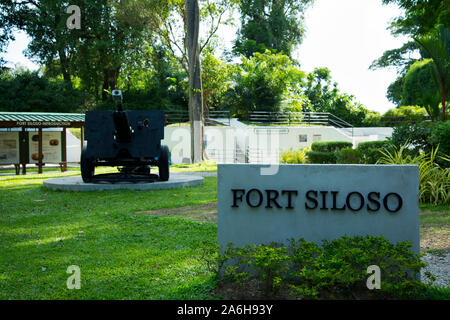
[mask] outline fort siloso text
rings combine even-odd
[[[349,210],[356,212],[365,209],[370,212],[376,212],[383,208],[390,213],[396,213],[403,207],[403,199],[398,193],[392,192],[383,194],[375,191],[365,194],[355,191],[343,193],[338,191],[310,190],[306,190],[303,195],[305,210],[329,210],[340,211]],[[302,196],[301,190],[279,190],[267,189],[261,190],[256,187],[251,189],[231,189],[232,195],[232,199],[231,208],[238,208],[244,205],[253,208],[258,208],[262,206],[268,209],[285,209],[290,210],[295,209],[295,205],[297,198]]]

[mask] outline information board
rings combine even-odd
[[[42,134],[42,152],[43,156],[42,163],[56,163],[62,161],[61,142],[61,132],[48,132],[44,131]],[[29,132],[29,163],[38,163],[39,158],[38,155],[38,145],[39,137],[38,132]]]
[[[0,164],[15,164],[20,163],[20,149],[19,136],[19,132],[0,132]]]

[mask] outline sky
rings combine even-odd
[[[355,100],[361,103],[368,109],[382,113],[395,106],[386,99],[386,88],[397,78],[395,69],[368,70],[370,64],[376,59],[380,57],[385,50],[396,48],[409,40],[405,37],[399,38],[393,37],[387,29],[390,21],[401,14],[400,9],[394,5],[383,6],[381,0],[315,0],[315,4],[306,11],[305,19],[306,35],[301,45],[294,51],[292,56],[301,63],[301,69],[307,72],[313,71],[315,67],[327,67],[331,72],[332,80],[338,83],[338,88],[342,91],[355,96]],[[23,32],[17,32],[15,41],[10,44],[4,58],[9,62],[9,66],[19,63],[34,71],[38,66],[22,55],[30,40]],[[235,33],[225,28],[220,36],[230,42],[234,39]]]
[[[307,31],[306,36],[297,50],[292,54],[301,64],[302,71],[310,72],[316,67],[326,67],[330,69],[333,81],[338,82],[338,87],[341,91],[354,95],[356,100],[363,104],[366,108],[382,113],[395,106],[387,100],[386,95],[387,88],[397,77],[395,69],[368,70],[371,63],[382,55],[384,51],[402,46],[409,39],[405,37],[397,38],[393,37],[387,29],[391,20],[403,12],[395,5],[383,6],[381,0],[315,0],[314,5],[306,11],[305,20]]]

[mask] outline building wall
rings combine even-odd
[[[281,153],[290,149],[296,149],[308,147],[315,141],[343,141],[352,142],[355,148],[359,142],[367,141],[384,140],[392,134],[392,128],[354,128],[352,138],[352,129],[342,129],[331,127],[275,127],[249,126],[242,128],[223,126],[205,126],[205,132],[206,152],[210,159],[222,163],[277,163]],[[190,128],[186,126],[181,127],[165,127],[165,137],[161,144],[168,145],[171,155],[172,164],[190,163]]]

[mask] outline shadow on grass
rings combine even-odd
[[[157,217],[147,217],[145,225],[128,225],[93,228],[74,237],[41,243],[37,245],[30,244],[2,249],[3,253],[0,259],[4,268],[0,268],[0,274],[6,274],[2,280],[0,297],[15,299],[171,299],[204,299],[211,286],[210,274],[201,260],[202,246],[214,246],[216,228],[193,222],[162,219]],[[66,281],[69,276],[65,271],[69,265],[76,265],[81,268],[82,290],[73,291],[66,289]]]
[[[3,188],[0,198],[0,299],[204,299],[211,286],[211,275],[201,261],[202,245],[213,246],[216,242],[216,229],[214,225],[179,219],[132,214],[136,211],[199,204],[216,200],[216,178],[206,178],[205,185],[181,190],[127,191],[72,193],[49,190],[38,184],[18,185]],[[77,265],[81,267],[82,290],[70,290],[66,288],[67,275],[66,270],[69,265]]]

